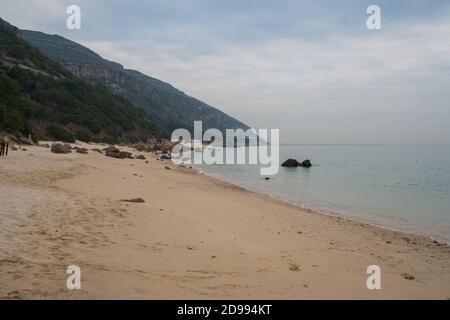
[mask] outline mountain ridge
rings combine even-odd
[[[19,29],[0,18],[0,132],[5,132],[17,136],[31,136],[34,140],[49,138],[71,142],[76,138],[86,141],[112,142],[110,143],[145,141],[164,136],[162,129],[155,125],[143,111],[121,97],[115,95],[100,84],[92,85],[74,76],[61,65],[45,56],[37,49],[21,38]]]
[[[217,128],[223,132],[227,129],[248,129],[248,126],[218,109],[184,93],[170,84],[132,69],[126,69],[119,63],[107,60],[103,58],[92,50],[75,42],[58,35],[51,35],[41,32],[26,30],[20,30],[20,34],[22,38],[37,48],[45,55],[57,62],[74,75],[93,84],[100,83],[104,85],[112,92],[126,99],[143,110],[168,134],[178,128],[185,128],[192,132],[194,120],[203,120],[203,128]]]

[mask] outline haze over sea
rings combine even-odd
[[[450,243],[450,146],[438,145],[280,145],[280,162],[292,157],[299,161],[310,159],[314,165],[310,168],[280,168],[279,172],[269,180],[260,175],[258,165],[201,165],[201,170],[207,174],[257,192],[263,193],[308,208],[314,209],[321,212],[339,215],[392,229],[427,235],[434,239]]]

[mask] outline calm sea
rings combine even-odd
[[[280,145],[280,162],[290,158],[295,158],[300,161],[309,158],[314,165],[310,168],[288,168],[280,167],[279,173],[267,181],[259,173],[259,167],[255,165],[203,165],[199,168],[207,174],[246,188],[258,192],[291,202],[303,207],[310,208],[326,213],[336,214],[392,229],[427,235],[434,239],[450,243],[450,146],[386,145]]]

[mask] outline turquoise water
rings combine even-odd
[[[255,165],[203,165],[199,168],[205,173],[254,191],[264,193],[296,204],[300,206],[315,209],[322,212],[336,214],[397,230],[427,235],[434,239],[450,243],[450,146],[384,145],[281,145],[280,150],[280,162],[292,157],[298,160],[310,159],[314,165],[310,168],[288,168],[280,167],[279,172],[269,180],[265,180],[259,173],[259,167]]]

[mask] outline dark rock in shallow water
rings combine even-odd
[[[51,146],[51,152],[59,154],[64,154],[71,153],[71,146],[67,144],[64,144],[64,145],[60,143],[53,143]],[[21,149],[24,150],[26,149]]]
[[[297,167],[299,164],[297,160],[295,159],[289,159],[285,161],[284,161],[281,166],[284,167]]]
[[[299,163],[299,166],[308,168],[312,166],[310,160],[307,159],[305,160],[301,163]]]
[[[164,159],[167,160],[171,159],[171,158],[170,154],[166,155],[168,154],[164,154],[160,156],[160,159]]]
[[[295,167],[299,166],[303,167],[308,168],[312,166],[310,160],[307,159],[300,163],[295,159],[289,159],[284,162],[283,163],[281,166],[286,167]]]

